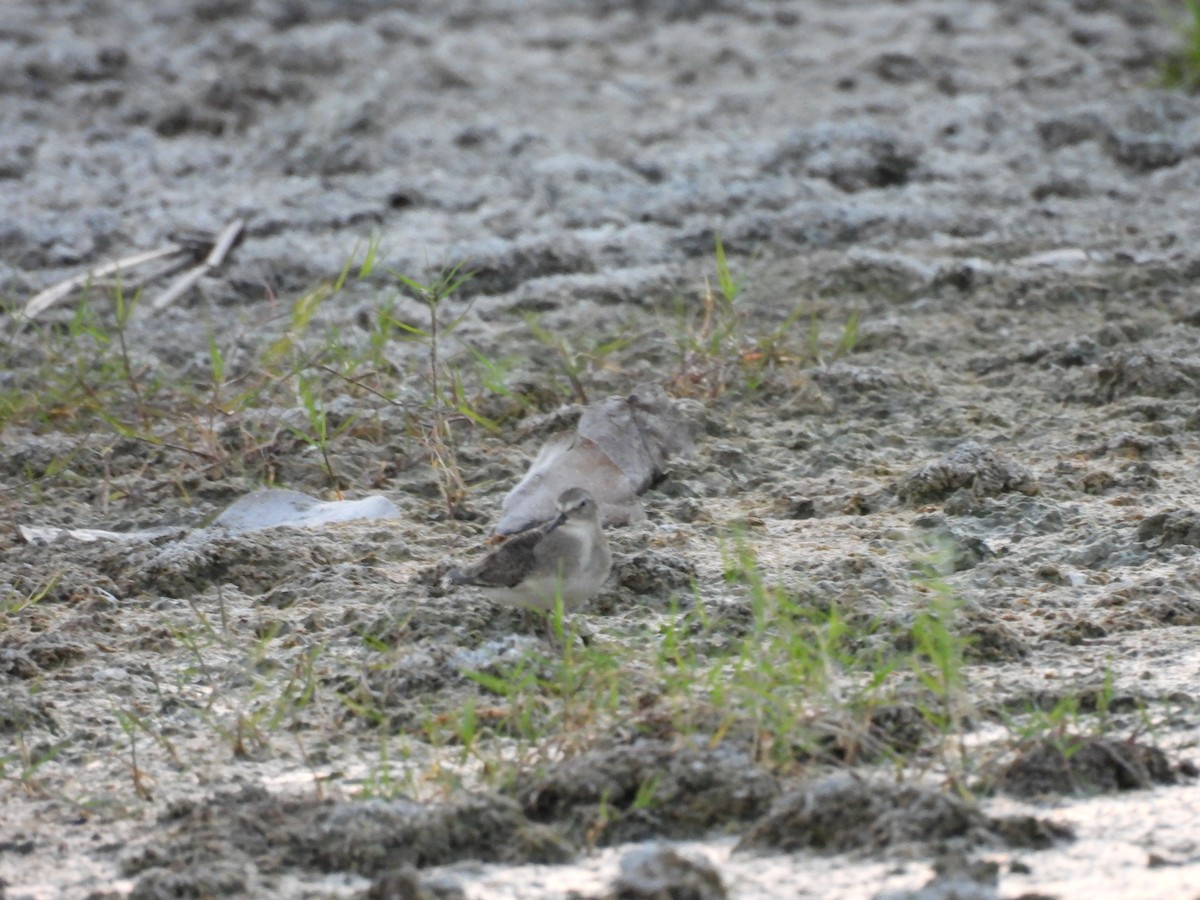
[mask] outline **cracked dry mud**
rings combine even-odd
[[[29,0],[7,4],[0,33],[0,283],[3,300],[3,527],[0,531],[0,877],[5,897],[331,896],[636,897],[671,889],[702,897],[1036,896],[1186,896],[1200,878],[1195,771],[1200,640],[1200,100],[1155,86],[1160,63],[1179,39],[1158,7],[1136,0],[918,0],[864,3],[680,0],[382,2]],[[617,570],[586,616],[594,644],[661,640],[675,621],[700,659],[752,633],[751,594],[730,572],[730,547],[741,540],[767,580],[804,604],[872,625],[896,653],[929,591],[915,560],[939,547],[967,646],[965,742],[976,763],[969,802],[941,776],[929,712],[903,694],[863,718],[834,704],[819,713],[814,745],[780,767],[710,708],[697,707],[687,735],[650,694],[548,761],[486,788],[443,728],[471,704],[497,730],[504,704],[463,672],[515,666],[539,646],[518,615],[439,584],[448,560],[468,557],[491,530],[503,497],[548,435],[572,424],[571,385],[527,316],[583,354],[582,385],[593,400],[652,381],[702,403],[704,436],[644,498],[648,520],[611,530]],[[385,493],[403,520],[178,540],[263,481],[327,497],[329,487],[298,406],[247,408],[238,422],[154,419],[146,436],[57,406],[32,413],[22,398],[59,396],[111,348],[74,322],[75,297],[26,325],[15,313],[32,294],[70,274],[242,217],[248,232],[223,266],[167,311],[128,324],[130,363],[145,383],[211,385],[210,336],[239,379],[290,326],[293,303],[378,233],[380,266],[419,277],[431,262],[467,260],[475,275],[445,307],[463,318],[444,350],[470,380],[483,359],[503,362],[507,394],[467,386],[499,430],[455,425],[467,500],[447,518],[438,475],[412,433],[409,409],[429,396],[423,347],[393,340],[375,386],[407,407],[332,377],[320,385],[339,433],[330,448],[347,496]],[[800,313],[761,374],[750,344],[719,360],[681,360],[679,307],[700,309],[718,232],[745,291],[737,300],[746,337],[764,337]],[[381,307],[414,324],[424,311],[382,275],[356,280],[317,309],[300,346],[367,346]],[[166,532],[130,542],[24,544],[18,524]],[[1068,709],[1061,726],[1019,739],[1032,713]],[[111,295],[89,295],[96,333],[112,335]],[[126,426],[135,399],[115,389],[104,402]],[[1069,754],[1060,739],[1105,729]],[[369,698],[383,723],[342,698]],[[208,465],[205,447],[243,465]],[[837,347],[853,314],[857,340]]]

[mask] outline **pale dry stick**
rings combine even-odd
[[[83,286],[98,290],[109,290],[119,288],[129,294],[133,294],[152,282],[168,277],[193,264],[196,254],[195,249],[185,246],[172,256],[162,258],[152,267],[149,262],[145,264],[142,272],[135,277],[123,277],[123,272],[117,272],[110,276],[94,277]]]
[[[245,227],[244,221],[236,218],[220,232],[206,258],[179,278],[150,304],[150,314],[159,312],[172,303],[194,286],[199,279],[222,263],[225,257],[241,235]]]
[[[40,292],[27,302],[23,311],[25,318],[32,319],[58,302],[76,288],[83,287],[94,280],[165,257],[184,252],[190,252],[186,247],[171,243],[155,250],[133,255],[66,279]]]
[[[151,283],[171,276],[193,264],[198,252],[192,247],[184,247],[185,252],[178,253],[174,258],[169,258],[153,268],[149,268],[135,278],[124,279],[118,274],[116,278],[92,281],[92,287],[107,288],[120,287],[128,293],[134,293]]]

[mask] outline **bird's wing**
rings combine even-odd
[[[532,548],[532,555],[537,563],[547,571],[554,572],[562,565],[563,559],[577,553],[579,548],[579,538],[573,529],[560,527],[557,520],[543,527],[543,538]]]
[[[466,572],[468,583],[486,587],[513,587],[524,579],[536,562],[535,548],[545,535],[541,528],[533,528],[515,535]]]

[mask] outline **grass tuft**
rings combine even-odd
[[[800,303],[774,328],[763,331],[744,302],[745,281],[734,275],[721,238],[718,234],[714,239],[715,286],[706,276],[698,309],[690,307],[683,298],[677,298],[675,305],[675,340],[678,365],[673,384],[676,393],[712,400],[735,388],[752,394],[764,388],[771,377],[789,369],[793,371],[811,365],[825,365],[854,351],[858,341],[858,313],[849,313],[836,340],[829,349],[823,338],[823,322]],[[809,325],[803,343],[793,341],[793,330],[806,318]]]
[[[1181,38],[1181,46],[1171,53],[1164,62],[1161,75],[1162,82],[1165,87],[1192,92],[1200,91],[1200,0],[1184,0],[1185,21],[1178,28]]]

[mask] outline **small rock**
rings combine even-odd
[[[1037,131],[1045,148],[1052,151],[1063,147],[1070,146],[1089,140],[1104,137],[1107,133],[1107,127],[1099,115],[1089,112],[1062,115],[1041,121],[1037,125]]]
[[[811,499],[806,497],[787,496],[778,498],[774,503],[773,512],[778,516],[785,519],[800,520],[814,518],[816,514],[815,502]]]
[[[651,551],[643,551],[619,561],[617,568],[619,585],[639,595],[659,594],[667,595],[689,586],[696,578],[696,567],[684,557],[670,553]]]
[[[625,854],[620,861],[620,870],[609,896],[610,900],[723,900],[727,894],[719,874],[709,862],[685,857],[671,849],[657,844],[649,844],[635,849]]]
[[[975,497],[990,496],[1011,491],[1033,494],[1037,491],[1036,483],[1031,473],[1025,466],[1007,461],[993,450],[973,441],[967,441],[957,446],[943,457],[919,467],[900,479],[897,485],[897,495],[901,501],[916,506],[945,499],[960,489],[969,489]]]
[[[1097,372],[1100,399],[1107,402],[1129,396],[1173,397],[1180,395],[1193,395],[1200,383],[1200,358],[1189,350],[1170,348],[1150,350],[1120,348],[1106,355],[1100,362]]]
[[[1200,547],[1200,514],[1190,509],[1176,509],[1154,514],[1144,519],[1139,525],[1137,533],[1138,540],[1146,542],[1156,542],[1157,547],[1166,547],[1177,545]]]
[[[423,879],[417,869],[411,866],[406,866],[388,871],[377,876],[365,893],[365,900],[465,900],[466,895],[458,884],[448,879]]]
[[[871,63],[870,68],[878,77],[887,82],[898,84],[905,84],[920,80],[928,76],[928,70],[920,60],[909,54],[894,52],[886,52],[881,54]]]
[[[1183,150],[1176,142],[1160,138],[1135,135],[1112,134],[1105,143],[1106,151],[1116,162],[1142,173],[1177,165],[1183,158]]]
[[[974,860],[960,853],[951,853],[934,861],[935,876],[920,889],[915,891],[889,891],[876,895],[876,900],[993,900],[998,896],[999,868],[995,862]]]
[[[546,443],[522,479],[503,500],[501,516],[494,529],[496,534],[512,534],[554,516],[556,499],[563,490],[576,486],[586,487],[595,496],[606,524],[624,524],[646,517],[637,497],[664,478],[664,467],[669,457],[691,454],[700,422],[693,406],[673,401],[657,386],[643,385],[626,397],[613,397],[591,404],[582,411],[574,434],[567,432],[555,435]]]

